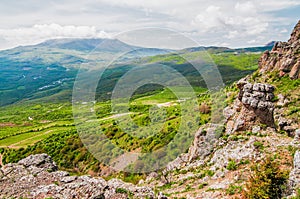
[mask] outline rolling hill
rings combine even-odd
[[[175,51],[167,49],[143,48],[129,45],[115,39],[54,39],[36,45],[28,46],[22,46],[0,52],[0,106],[6,105],[22,101],[41,99],[45,100],[70,101],[73,84],[79,68],[82,67],[86,70],[91,70],[90,66],[99,64],[104,66],[109,59],[119,53],[128,52],[119,59],[113,66],[106,70],[103,80],[102,89],[98,91],[97,96],[104,99],[110,98],[108,94],[119,78],[132,68],[140,64],[155,63],[160,63],[168,65],[174,68],[187,77],[188,80],[194,85],[205,87],[203,80],[196,80],[199,76],[192,66],[181,59],[182,55],[188,56],[195,58],[204,50],[210,53],[213,59],[217,64],[226,83],[230,83],[256,69],[259,54],[271,47],[265,47],[238,49],[232,49],[220,47],[198,47]],[[158,88],[151,88],[144,91],[147,92]],[[243,56],[250,53],[250,56]]]

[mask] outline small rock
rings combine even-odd
[[[261,131],[261,127],[259,126],[254,126],[252,129],[252,130],[253,133],[257,133]]]

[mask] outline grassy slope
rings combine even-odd
[[[62,169],[66,169],[75,172],[85,173],[92,170],[96,172],[100,171],[99,163],[86,151],[76,133],[73,124],[71,104],[67,103],[45,103],[50,99],[55,102],[57,97],[61,96],[56,94],[56,95],[29,102],[12,105],[6,107],[0,111],[0,137],[0,146],[5,147],[10,146],[15,149],[5,149],[5,155],[4,162],[14,162],[30,154],[44,152],[49,153],[58,163]],[[122,148],[132,150],[141,149],[145,151],[154,150],[167,143],[171,140],[174,135],[179,115],[177,105],[166,108],[169,119],[168,125],[163,128],[161,132],[156,135],[149,138],[138,139],[133,137],[118,129],[113,119],[106,119],[102,121],[102,127],[111,139]],[[222,73],[227,79],[228,83],[232,82],[250,72],[257,67],[257,60],[259,56],[257,54],[243,55],[236,55],[230,52],[212,55]],[[150,123],[148,112],[150,105],[170,102],[175,103],[177,98],[167,89],[164,90],[155,91],[150,94],[141,94],[134,97],[130,111],[135,112],[132,116],[133,120],[140,126],[144,126]],[[109,102],[97,102],[95,109],[98,118],[105,118],[110,116],[110,107]],[[193,74],[185,64],[177,63],[167,63],[172,65],[187,76],[192,81],[198,77]],[[209,122],[209,114],[201,114],[199,117],[200,120],[199,125]],[[203,102],[209,104],[209,96],[202,93],[199,97],[199,105]],[[60,143],[66,143],[75,142],[74,146],[65,148],[57,144],[58,139]],[[195,86],[194,88],[197,93],[201,93],[205,92],[205,88]],[[85,164],[78,164],[78,160],[85,160]],[[68,164],[64,163],[66,159],[70,162]],[[162,59],[152,58],[156,61]],[[30,121],[28,117],[34,118]],[[28,145],[32,146],[26,147]]]

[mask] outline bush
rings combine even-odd
[[[256,164],[251,167],[251,174],[248,182],[246,185],[246,189],[243,193],[244,198],[249,199],[272,199],[281,198],[286,187],[285,185],[288,177],[288,172],[281,169],[278,162],[276,162],[273,158],[269,157],[260,164]]]
[[[233,195],[237,193],[241,193],[242,189],[242,187],[241,186],[237,186],[232,184],[226,189],[226,193],[230,195]]]
[[[260,141],[255,141],[253,144],[255,148],[260,149],[258,150],[263,150],[264,146],[263,143],[259,142]]]
[[[231,162],[230,160],[226,168],[229,170],[233,170],[232,171],[237,169],[237,165],[235,161],[231,160]]]
[[[202,103],[199,108],[200,112],[200,113],[205,114],[207,114],[211,112],[211,108],[205,103]]]
[[[198,186],[198,189],[201,189],[208,185],[208,183],[206,182],[203,183]]]

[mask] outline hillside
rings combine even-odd
[[[179,100],[169,89],[163,88],[148,90],[139,93],[130,100],[129,116],[137,126],[147,126],[154,121],[150,116],[150,107],[163,107],[168,123],[154,136],[149,129],[141,132],[148,136],[133,136],[127,132],[135,132],[136,126],[127,126],[126,131],[118,127],[118,119],[127,116],[111,112],[110,101],[95,101],[94,110],[99,120],[99,124],[105,135],[116,145],[130,152],[141,151],[145,152],[154,151],[157,159],[166,156],[171,159],[165,168],[149,173],[118,172],[99,162],[84,146],[74,126],[70,103],[48,103],[22,104],[5,106],[1,115],[2,127],[0,145],[4,163],[0,171],[0,195],[4,197],[59,198],[63,196],[79,198],[181,198],[218,198],[222,199],[239,198],[251,199],[270,198],[286,198],[295,199],[300,197],[300,149],[300,104],[299,100],[300,92],[299,63],[300,33],[300,20],[294,29],[290,41],[276,43],[273,49],[262,54],[247,50],[230,52],[227,48],[210,48],[210,54],[223,75],[227,86],[222,90],[226,95],[223,110],[224,121],[220,124],[214,124],[211,119],[212,97],[191,69],[178,54],[173,53],[142,57],[134,60],[134,64],[145,63],[161,63],[168,64],[182,73],[192,82],[196,93],[198,110],[192,110],[198,114],[197,129],[190,144],[182,141],[182,145],[189,144],[188,150],[180,154],[174,149],[165,154],[159,153],[161,148],[172,141],[177,133],[181,115]],[[107,75],[106,80],[116,79],[132,66],[126,62],[125,70],[123,64],[115,65]],[[100,154],[104,159],[119,155],[117,151],[97,145],[101,147]],[[140,159],[130,166],[142,171],[152,164],[151,160],[142,163]],[[180,51],[187,56],[193,57],[202,51],[196,48]],[[151,110],[158,117],[164,117],[158,109]],[[187,88],[176,88],[179,93],[184,93]],[[77,176],[88,174],[94,177]],[[130,183],[125,183],[114,178],[118,178]],[[57,171],[57,167],[68,172]],[[81,103],[83,110],[87,103]],[[40,138],[48,133],[53,135]],[[103,82],[108,86],[113,82]],[[36,142],[29,141],[36,138]],[[19,136],[17,142],[15,136]],[[29,156],[33,154],[41,155]]]
[[[178,52],[166,49],[142,48],[128,45],[118,40],[104,39],[58,39],[56,40],[50,40],[34,46],[24,46],[0,52],[0,106],[7,105],[22,101],[40,100],[44,102],[54,101],[59,102],[70,102],[73,85],[79,68],[83,70],[90,70],[96,64],[99,70],[104,67],[106,62],[113,56],[119,53],[129,51],[131,52],[124,55],[112,66],[107,69],[104,74],[102,89],[97,91],[98,95],[98,100],[102,101],[110,98],[107,93],[111,92],[117,80],[132,68],[140,64],[157,63],[167,64],[179,71],[189,79],[192,85],[205,87],[202,77],[184,60],[180,60],[180,56],[197,57],[204,50],[208,50],[223,76],[226,77],[223,81],[229,84],[250,73],[257,68],[257,61],[261,53],[266,49],[265,47],[241,49],[232,49],[216,47],[202,48],[204,47],[186,49]],[[144,90],[144,93],[158,89],[158,88]]]

